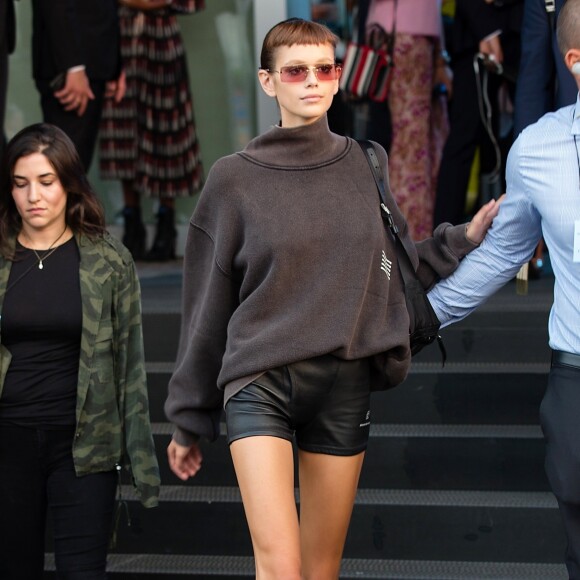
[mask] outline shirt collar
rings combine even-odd
[[[573,110],[573,115],[571,131],[571,135],[580,135],[580,92],[577,96],[576,104]]]

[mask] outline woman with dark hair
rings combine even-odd
[[[106,558],[112,525],[116,490],[123,467],[129,470],[142,503],[148,508],[157,504],[159,477],[149,421],[141,323],[139,282],[129,251],[105,231],[103,212],[71,140],[59,128],[44,123],[24,128],[8,144],[2,168],[0,195],[0,514],[0,578],[34,580],[43,578],[46,518],[49,512],[58,578],[105,579]]]
[[[330,132],[326,114],[338,89],[340,67],[335,64],[336,35],[322,25],[294,18],[273,27],[264,39],[258,76],[263,91],[278,102],[282,122],[251,141],[243,151],[219,160],[211,170],[191,220],[184,262],[183,323],[176,369],[170,381],[165,411],[176,427],[168,450],[169,464],[183,481],[196,474],[201,465],[200,436],[213,440],[219,436],[221,409],[225,405],[227,435],[253,544],[258,580],[336,579],[370,430],[370,391],[397,385],[405,378],[410,363],[409,320],[394,242],[383,227],[376,184],[361,147],[354,140]],[[431,238],[414,246],[405,221],[388,191],[391,212],[425,287],[453,271],[464,254],[479,245],[498,208],[493,200],[466,226],[440,225]],[[296,510],[293,439],[298,446],[300,517]],[[374,145],[383,173],[387,176],[387,157],[383,148]]]

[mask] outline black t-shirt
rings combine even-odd
[[[48,428],[74,425],[82,322],[82,308],[79,275],[80,255],[74,237],[57,249],[43,261],[43,269],[39,269],[37,255],[32,251],[17,245],[17,259],[12,266],[4,300],[1,322],[2,342],[12,355],[0,400],[0,423]],[[41,257],[47,252],[38,252]]]

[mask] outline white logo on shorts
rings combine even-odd
[[[370,426],[370,411],[369,409],[366,413],[364,422],[360,423],[359,426],[361,428]]]

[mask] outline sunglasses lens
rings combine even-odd
[[[336,79],[335,69],[335,65],[323,65],[316,68],[316,75],[319,81],[330,81]]]
[[[304,81],[307,77],[309,71],[307,67],[303,66],[292,66],[290,67],[282,67],[280,71],[281,79],[284,82],[300,82]]]
[[[294,66],[282,67],[280,70],[280,77],[282,82],[303,82],[307,79],[310,69],[304,65]],[[328,64],[326,65],[321,65],[314,68],[315,74],[319,81],[333,81],[340,77],[341,68],[333,64]]]

